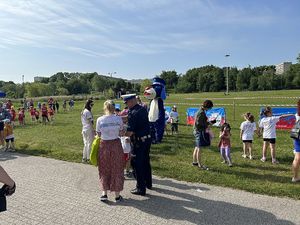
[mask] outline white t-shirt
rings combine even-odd
[[[273,116],[269,117],[265,117],[260,120],[259,127],[262,128],[263,128],[263,138],[267,138],[271,139],[272,138],[276,138],[276,123],[280,120],[280,116]]]
[[[112,115],[105,115],[103,116],[102,116],[97,119],[96,130],[96,131],[101,133],[101,139],[104,140],[113,140],[119,138],[119,131],[122,130],[123,130],[123,122],[121,117],[120,116]]]
[[[170,122],[173,123],[177,123],[178,121],[178,112],[172,111],[170,113]]]
[[[240,128],[243,132],[242,136],[242,140],[253,140],[254,132],[256,129],[256,123],[254,122],[251,123],[250,121],[244,121],[243,123],[242,121]]]
[[[83,128],[82,126],[82,131],[84,131],[93,130],[93,126],[92,123],[93,119],[93,115],[92,115],[91,111],[90,111],[86,109],[84,109],[81,114],[81,120],[82,124]]]

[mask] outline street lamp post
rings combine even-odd
[[[227,64],[226,69],[226,95],[230,94],[229,93],[229,67]],[[230,56],[230,54],[226,54],[225,56],[226,58]]]

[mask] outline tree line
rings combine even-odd
[[[221,68],[213,65],[209,65],[190,69],[184,74],[178,74],[175,70],[171,71],[162,71],[158,76],[166,81],[166,88],[168,92],[179,93],[208,92],[218,92],[226,90],[227,78],[228,71],[228,86],[230,91],[245,91],[268,90],[295,89],[300,89],[300,53],[297,59],[297,63],[291,65],[288,71],[283,74],[276,74],[275,65],[268,65],[255,67],[251,68],[250,66],[245,68],[239,69],[235,67],[226,68],[226,67]],[[45,96],[73,95],[84,94],[100,94],[107,98],[112,98],[116,97],[118,93],[124,94],[129,92],[133,93],[143,93],[145,87],[151,85],[151,79],[145,79],[138,83],[134,83],[123,79],[100,75],[96,72],[92,73],[75,73],[59,72],[48,78],[44,78],[37,82],[27,82],[23,84],[16,84],[12,81],[8,82],[0,81],[0,90],[6,92],[8,98],[14,98],[32,97]]]

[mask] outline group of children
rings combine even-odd
[[[38,109],[32,106],[29,107],[28,111],[32,122],[41,122],[44,124],[46,124],[46,122],[53,122],[54,120],[54,109],[51,107],[47,107],[46,103],[43,103]],[[17,118],[18,118],[18,122],[20,126],[24,126],[25,124],[25,108],[18,108],[18,114],[14,108],[14,106],[11,106],[10,112],[11,116],[11,120],[13,127]],[[40,113],[42,117],[42,120],[40,120]]]
[[[255,132],[258,137],[263,136],[263,146],[261,162],[265,162],[267,159],[267,149],[270,145],[271,155],[271,161],[274,165],[279,163],[276,157],[275,151],[276,135],[276,124],[280,119],[280,118],[289,115],[273,116],[271,107],[267,107],[263,110],[262,115],[264,116],[259,122],[259,129],[257,129],[254,117],[249,111],[244,116],[245,121],[241,123],[240,128],[240,138],[243,143],[243,152],[242,157],[245,158],[253,159],[252,148],[252,144],[254,137]],[[231,133],[231,128],[229,123],[224,123],[221,127],[219,137],[220,139],[218,147],[219,147],[221,156],[223,160],[222,163],[227,163],[231,168],[232,164],[232,160],[230,154],[230,149],[231,145],[230,141]]]

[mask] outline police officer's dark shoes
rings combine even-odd
[[[139,195],[144,196],[147,194],[145,193],[147,192],[143,191],[140,190],[136,188],[130,191],[130,192],[135,195]]]

